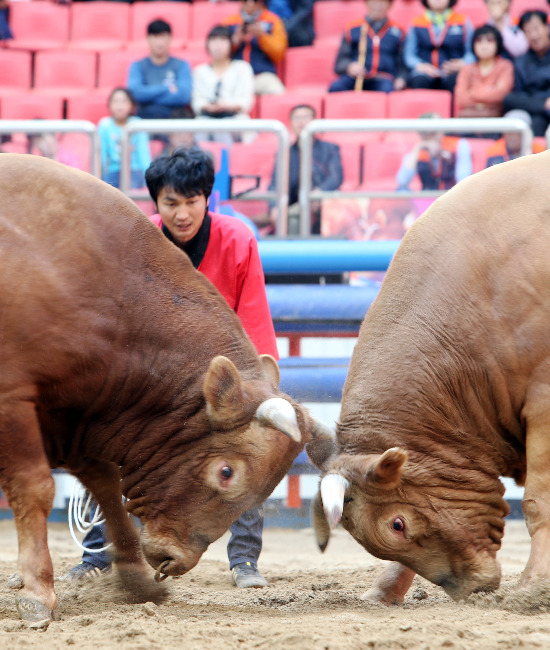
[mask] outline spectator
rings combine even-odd
[[[470,21],[466,16],[456,13],[452,8],[458,0],[421,0],[423,5],[427,10],[424,14],[413,19],[412,24],[405,40],[404,51],[405,64],[409,69],[408,85],[412,88],[425,88],[444,89],[453,91],[458,71],[467,64],[476,61],[471,49],[472,27]]]
[[[514,63],[514,72],[515,82],[513,91],[504,98],[504,110],[522,109],[531,115],[534,136],[543,136],[550,121],[550,38],[546,13],[538,10],[525,11],[520,18],[519,26],[524,33],[529,44],[529,49],[525,54],[517,58]]]
[[[488,147],[486,167],[488,167],[515,159],[521,156],[521,147],[522,141],[521,134],[517,132],[508,132],[503,135],[503,137],[496,141]],[[525,122],[531,129],[532,123],[530,115],[524,111],[519,109],[510,111],[503,116],[507,118],[519,119]],[[533,142],[533,153],[538,153],[545,150],[544,145]]]
[[[163,156],[170,156],[176,151],[182,149],[199,149],[196,137],[196,132],[192,131],[175,131],[167,135],[167,141],[159,154]],[[186,107],[181,109],[176,109],[172,115],[172,119],[185,120],[194,119],[194,114],[190,107]]]
[[[490,25],[484,25],[475,30],[473,36],[473,50],[478,62],[467,65],[459,71],[455,88],[455,99],[458,117],[498,117],[502,115],[502,102],[505,96],[512,90],[514,83],[514,74],[512,62],[502,57],[503,47],[502,36],[496,28]]]
[[[285,92],[285,87],[277,75],[276,66],[282,62],[288,45],[286,32],[282,20],[275,14],[266,9],[265,0],[240,0],[241,10],[238,14],[228,17],[223,23],[231,29],[233,55],[235,59],[248,61],[252,66],[255,77],[255,93],[259,95],[266,94],[281,94]]]
[[[510,15],[510,8],[511,0],[485,0],[489,15],[488,24],[492,25],[498,29],[501,34],[503,40],[504,52],[512,59],[522,55],[526,52],[529,47],[525,35],[518,26],[513,24]]]
[[[315,36],[313,21],[313,12],[314,0],[269,0],[268,8],[272,12],[278,15],[283,21],[284,26],[287,33],[289,47],[293,47],[308,46],[313,44]]]
[[[0,0],[0,41],[5,40],[12,39],[13,35],[10,29],[9,24],[9,8],[7,0]]]
[[[397,174],[396,179],[399,190],[408,190],[411,182],[416,175],[419,177],[423,190],[445,190],[452,187],[461,180],[472,174],[472,162],[471,151],[467,140],[455,137],[445,136],[440,132],[425,132],[420,133],[420,141],[409,153],[404,156],[401,166]],[[431,119],[442,118],[438,113],[423,113],[420,118]]]
[[[288,234],[299,234],[299,209],[298,196],[300,176],[300,160],[299,137],[306,125],[316,117],[316,111],[312,106],[304,104],[293,107],[290,113],[290,125],[294,140],[290,148],[288,203]],[[314,139],[312,161],[312,188],[322,190],[337,190],[342,183],[343,175],[339,146],[322,140]],[[312,207],[311,224],[311,234],[320,234],[320,205],[317,201]],[[269,229],[273,231],[277,217],[277,208],[274,204],[270,210],[270,224]],[[269,190],[276,189],[275,170],[274,169]]]
[[[190,66],[186,61],[170,56],[171,37],[171,26],[163,20],[155,20],[148,25],[147,32],[147,41],[150,51],[150,56],[132,63],[129,70],[127,87],[138,103],[137,115],[142,118],[159,119],[171,118],[175,109],[189,105],[191,98],[191,86],[192,82]]]
[[[259,353],[268,354],[278,358],[276,340],[265,289],[264,277],[255,237],[239,219],[212,213],[207,209],[214,181],[214,168],[211,156],[204,151],[185,150],[168,157],[158,157],[146,172],[147,188],[160,213],[151,217],[151,221],[161,228],[163,234],[176,246],[186,253],[194,266],[211,281],[240,319],[245,330]],[[265,587],[268,583],[258,570],[257,563],[262,548],[263,506],[247,510],[230,528],[232,534],[227,549],[229,558],[232,584],[240,588],[253,587]],[[72,582],[95,576],[110,569],[110,558],[105,554],[93,554],[85,550],[81,562],[63,576],[62,580]],[[83,545],[87,548],[102,548],[105,544],[105,526],[95,526],[85,539]],[[94,547],[90,546],[92,536]]]
[[[118,188],[120,184],[121,150],[121,141],[122,129],[126,124],[141,119],[134,115],[135,109],[135,102],[131,93],[125,88],[120,87],[113,90],[109,96],[108,105],[110,115],[100,120],[98,124],[98,132],[100,139],[102,180]],[[151,161],[148,135],[144,131],[130,135],[130,154],[131,188],[139,188],[144,186],[144,174]]]
[[[231,29],[226,26],[215,26],[211,30],[207,38],[206,46],[212,62],[199,65],[193,71],[192,107],[197,117],[213,119],[220,119],[237,117],[242,118],[248,118],[254,102],[254,73],[251,66],[246,60],[231,60]],[[230,133],[212,133],[212,139],[230,144],[234,141]]]
[[[344,33],[334,67],[335,73],[341,77],[330,85],[329,92],[357,90],[391,91],[404,88],[405,80],[401,70],[401,53],[404,35],[401,29],[387,18],[392,0],[365,0],[367,16],[357,20],[348,25]]]

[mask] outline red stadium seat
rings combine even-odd
[[[258,189],[265,190],[269,186],[275,164],[275,158],[277,151],[277,146],[275,138],[271,140],[264,140],[250,144],[234,143],[229,154],[229,169],[231,180],[231,196],[254,189],[257,181],[259,184]]]
[[[67,108],[66,115],[67,119],[76,120],[87,120],[97,124],[100,119],[109,115],[108,104],[108,99],[110,92],[106,89],[101,89],[100,91],[67,98]]]
[[[98,88],[107,89],[111,90],[116,87],[126,87],[129,68],[132,62],[148,56],[146,51],[139,52],[134,49],[129,50],[109,50],[99,53],[98,60]]]
[[[316,42],[333,37],[341,37],[345,27],[348,23],[365,15],[365,2],[358,0],[351,0],[347,2],[343,2],[340,0],[319,0],[313,4],[313,18],[316,37]]]
[[[91,2],[78,2],[70,4],[70,39],[69,46],[73,47],[91,49],[101,51],[107,48],[123,48],[129,38],[130,6],[122,2],[112,2],[105,0],[95,0]]]
[[[487,164],[487,152],[490,146],[495,144],[495,139],[485,138],[469,138],[467,139],[472,155],[472,166],[474,174],[486,168]]]
[[[35,93],[20,94],[22,95],[7,96],[2,98],[2,119],[19,119],[23,120],[40,119],[63,119],[63,99],[61,96],[47,95],[43,95]]]
[[[27,51],[23,51],[0,49],[0,96],[5,94],[20,93],[31,88],[32,54]]]
[[[395,140],[391,141],[378,142],[374,141],[366,142],[364,146],[363,165],[363,178],[362,189],[375,190],[393,190],[397,189],[396,176],[401,164],[403,156],[410,150],[408,143]]]
[[[547,0],[513,0],[511,4],[510,10],[511,18],[520,20],[519,19],[524,12],[530,10],[540,10],[546,13],[550,12],[549,11],[549,6]]]
[[[185,46],[190,39],[191,5],[187,2],[156,0],[155,2],[139,1],[132,3],[130,11],[130,41],[137,43],[142,43],[146,42],[148,24],[157,19],[162,19],[170,24],[172,31],[173,47],[177,49]],[[210,5],[210,11],[216,15],[217,7]]]
[[[425,12],[425,9],[420,1],[421,0],[392,0],[391,6],[389,10],[389,16],[391,20],[401,27],[405,33],[407,32],[412,20],[415,16],[420,15]]]
[[[372,91],[363,91],[361,92],[350,91],[344,92],[327,93],[324,97],[324,117],[328,119],[383,119],[387,117],[388,111],[388,93]]]
[[[194,3],[190,4],[191,10],[191,16],[190,39],[195,46],[199,45],[205,47],[206,37],[212,27],[221,23],[229,16],[238,13],[240,9],[238,4],[232,1],[226,0],[227,1],[218,2],[214,5],[208,2]]]
[[[96,77],[97,57],[96,52],[83,50],[64,50],[62,51],[45,51],[37,52],[35,56],[34,87],[44,93],[52,92],[56,94],[62,94],[66,97],[84,93],[94,88],[96,84]]]
[[[312,106],[316,111],[317,118],[323,117],[323,94],[308,92],[289,91],[288,93],[277,95],[264,95],[258,97],[258,117],[264,119],[275,119],[281,121],[288,127],[289,125],[289,116],[291,109],[295,106],[302,104],[306,104]]]
[[[457,12],[466,15],[470,20],[474,28],[485,24],[489,18],[489,14],[485,2],[479,2],[479,0],[459,0],[453,9]]]
[[[305,90],[312,88],[322,91],[328,90],[329,84],[337,78],[333,70],[336,55],[336,51],[332,52],[325,47],[308,46],[308,47],[291,48],[287,50],[284,62],[284,75],[283,80],[287,90]]]
[[[196,67],[198,65],[209,61],[210,59],[209,55],[204,46],[198,47],[192,47],[186,48],[181,50],[173,51],[173,56],[182,59],[186,60],[192,68]]]
[[[444,118],[451,117],[452,93],[446,90],[416,89],[407,89],[402,91],[395,91],[388,94],[388,118],[394,119],[417,118],[424,112],[437,112]]]
[[[10,26],[15,38],[4,42],[6,47],[34,51],[52,48],[56,49],[65,46],[69,37],[69,6],[57,4],[50,2],[10,2]]]

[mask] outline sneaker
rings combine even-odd
[[[103,574],[109,573],[112,567],[108,566],[102,569],[86,561],[81,561],[80,563],[72,568],[62,576],[58,578],[59,581],[70,582],[77,582],[83,580],[92,580]]]
[[[260,573],[256,566],[250,562],[247,562],[236,565],[231,571],[231,583],[238,588],[260,588],[268,586],[268,582]]]

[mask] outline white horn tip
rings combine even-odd
[[[323,506],[326,518],[330,528],[332,529],[336,527],[341,519],[343,511],[343,504],[346,490],[350,487],[349,481],[338,474],[328,474],[321,480],[321,497],[323,502]]]
[[[291,404],[286,400],[282,398],[271,398],[261,403],[256,412],[256,418],[260,421],[274,427],[286,435],[295,442],[301,442],[301,433],[299,429],[295,411]]]

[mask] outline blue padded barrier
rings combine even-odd
[[[367,281],[364,286],[336,285],[266,285],[267,295],[276,334],[308,332],[312,336],[318,331],[332,334],[358,332],[360,325],[379,290],[380,282]]]
[[[279,365],[281,378],[280,385],[281,390],[300,402],[341,402],[342,390],[346,378],[349,365],[349,359],[288,357],[280,360]]]

